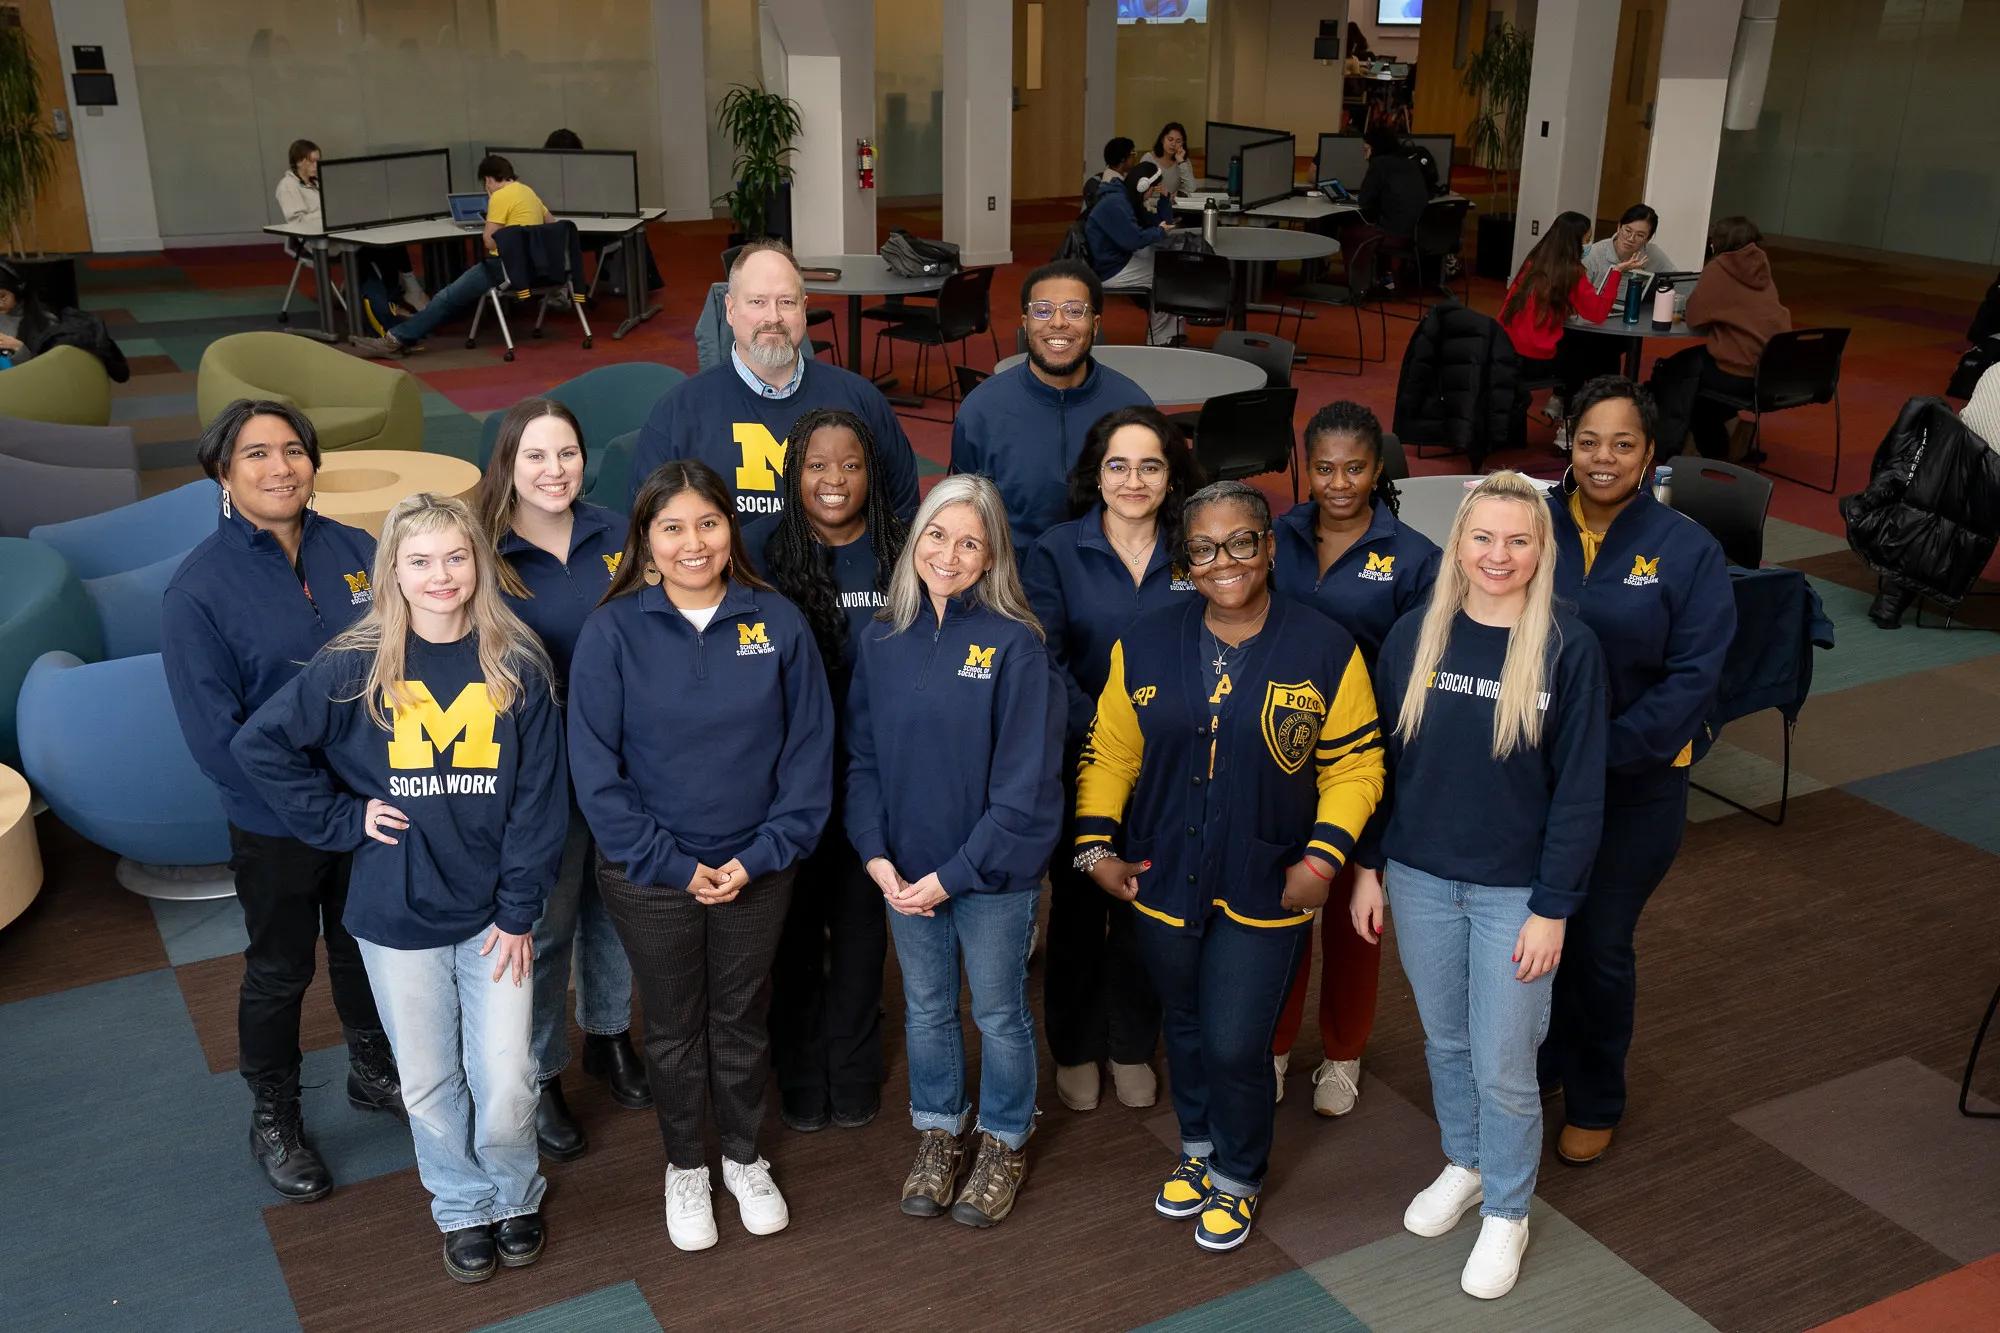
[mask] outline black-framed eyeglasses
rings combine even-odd
[[[1168,474],[1168,465],[1161,459],[1144,459],[1136,465],[1137,476],[1149,483],[1156,483]],[[1116,481],[1123,481],[1132,474],[1135,466],[1124,459],[1110,459],[1103,462],[1100,469],[1103,475]]]
[[[1088,302],[1068,301],[1059,303],[1043,300],[1028,302],[1026,313],[1037,322],[1045,322],[1053,318],[1059,309],[1066,320],[1073,322],[1084,320],[1093,312]]]
[[[1269,530],[1252,530],[1244,529],[1232,534],[1219,544],[1205,538],[1190,538],[1183,545],[1183,555],[1190,566],[1202,566],[1212,563],[1221,551],[1225,551],[1236,561],[1248,561],[1258,555],[1264,538]]]

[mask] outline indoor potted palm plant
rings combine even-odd
[[[1479,99],[1479,108],[1466,133],[1474,161],[1488,169],[1490,206],[1479,215],[1477,226],[1477,270],[1480,275],[1505,282],[1511,275],[1520,165],[1524,146],[1533,54],[1533,38],[1511,23],[1503,21],[1488,34],[1483,47],[1469,58],[1462,76],[1462,87]],[[1499,178],[1504,173],[1504,196]]]
[[[717,105],[718,124],[737,150],[732,169],[735,187],[716,201],[726,204],[737,230],[729,242],[733,245],[768,235],[790,240],[789,183],[794,172],[787,160],[803,120],[798,103],[762,89],[740,84],[732,86]]]
[[[16,10],[0,10],[0,250],[15,261],[52,309],[76,303],[73,260],[66,256],[46,256],[41,247],[37,218],[37,197],[53,181],[57,167],[58,141],[48,123],[37,64]]]

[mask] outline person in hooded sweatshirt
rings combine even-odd
[[[532,929],[556,875],[566,830],[567,788],[553,673],[541,642],[505,607],[491,544],[463,501],[419,492],[387,515],[374,569],[375,596],[366,615],[332,641],[245,723],[230,747],[238,766],[260,787],[294,836],[325,851],[354,853],[344,925],[357,939],[402,1077],[419,1174],[428,1191],[449,1277],[464,1284],[489,1280],[496,1268],[532,1265],[544,1250],[543,1193],[534,1128]]]
[[[1779,299],[1768,256],[1761,247],[1762,233],[1748,217],[1733,216],[1715,220],[1708,232],[1709,259],[1685,308],[1685,324],[1704,336],[1703,346],[1683,350],[1655,366],[1651,387],[1665,418],[1660,431],[1660,443],[1667,457],[1679,452],[1686,434],[1691,434],[1697,449],[1704,457],[1725,458],[1728,454],[1730,428],[1737,410],[1699,395],[1706,389],[1745,399],[1754,392],[1756,367],[1771,336],[1791,329],[1791,315]]]
[[[1004,500],[1014,547],[1025,555],[1043,532],[1069,518],[1070,474],[1094,423],[1119,408],[1153,405],[1143,390],[1126,376],[1097,362],[1091,354],[1099,331],[1104,287],[1095,272],[1078,260],[1058,260],[1031,272],[1021,288],[1022,328],[1027,340],[1027,360],[984,381],[966,397],[953,426],[950,465],[952,472],[981,474],[993,480]]]
[[[229,827],[232,869],[247,936],[238,1008],[239,1069],[254,1094],[251,1152],[274,1188],[293,1202],[319,1199],[334,1181],[303,1129],[299,1095],[301,1005],[315,972],[317,940],[324,934],[332,998],[350,1049],[349,1100],[356,1108],[402,1111],[395,1066],[355,940],[344,925],[350,856],[310,845],[296,837],[231,755],[230,744],[244,720],[280,690],[326,642],[368,612],[377,544],[369,534],[318,515],[309,505],[321,456],[312,423],[291,405],[268,400],[236,400],[209,422],[196,453],[202,470],[221,488],[217,530],[188,553],[163,595],[161,649],[170,696],[190,751],[221,796]]]
[[[1572,401],[1574,441],[1568,477],[1549,496],[1557,551],[1556,592],[1600,641],[1608,670],[1610,715],[1602,835],[1586,898],[1570,919],[1547,1038],[1540,1049],[1539,1076],[1544,1090],[1562,1090],[1565,1124],[1555,1148],[1562,1161],[1578,1165],[1595,1161],[1607,1150],[1626,1106],[1625,1061],[1632,1040],[1636,982],[1634,938],[1639,915],[1675,860],[1685,824],[1692,748],[1712,705],[1736,624],[1734,597],[1721,547],[1701,525],[1654,500],[1649,485],[1656,450],[1657,412],[1648,393],[1624,377],[1604,376],[1587,382]]]
[[[1106,290],[1150,290],[1153,284],[1154,249],[1175,225],[1171,216],[1162,216],[1157,207],[1164,194],[1162,169],[1156,162],[1142,161],[1127,171],[1122,188],[1108,186],[1100,191],[1085,222],[1085,234],[1091,265]],[[1156,312],[1149,317],[1149,344],[1165,345],[1181,334],[1184,322],[1177,316]]]

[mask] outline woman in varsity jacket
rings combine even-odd
[[[1196,1219],[1195,1243],[1215,1252],[1242,1245],[1255,1222],[1271,1139],[1276,1095],[1269,1054],[1272,1036],[1311,924],[1379,799],[1384,778],[1369,676],[1351,635],[1316,610],[1271,591],[1274,539],[1267,501],[1246,483],[1221,481],[1198,491],[1185,505],[1182,556],[1201,597],[1140,616],[1111,650],[1110,668],[1078,773],[1075,865],[1136,911],[1140,950],[1159,998],[1181,1140],[1180,1159],[1153,1201],[1164,1217]]]
[[[244,725],[230,750],[298,838],[326,850],[355,852],[344,924],[357,940],[400,1069],[421,1180],[429,1191],[450,1277],[468,1284],[537,1260],[544,1245],[534,1114],[536,1091],[531,1047],[533,928],[556,874],[567,822],[567,787],[551,667],[539,640],[503,604],[492,545],[462,501],[422,492],[396,505],[385,522],[374,571],[375,598],[363,619],[336,638]]]

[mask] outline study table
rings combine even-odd
[[[1101,364],[1131,379],[1157,405],[1198,405],[1213,397],[1267,387],[1266,371],[1247,361],[1198,349],[1140,345],[1099,343],[1093,347],[1091,355]],[[1026,360],[1025,354],[1015,354],[996,363],[995,374],[1009,370]]]

